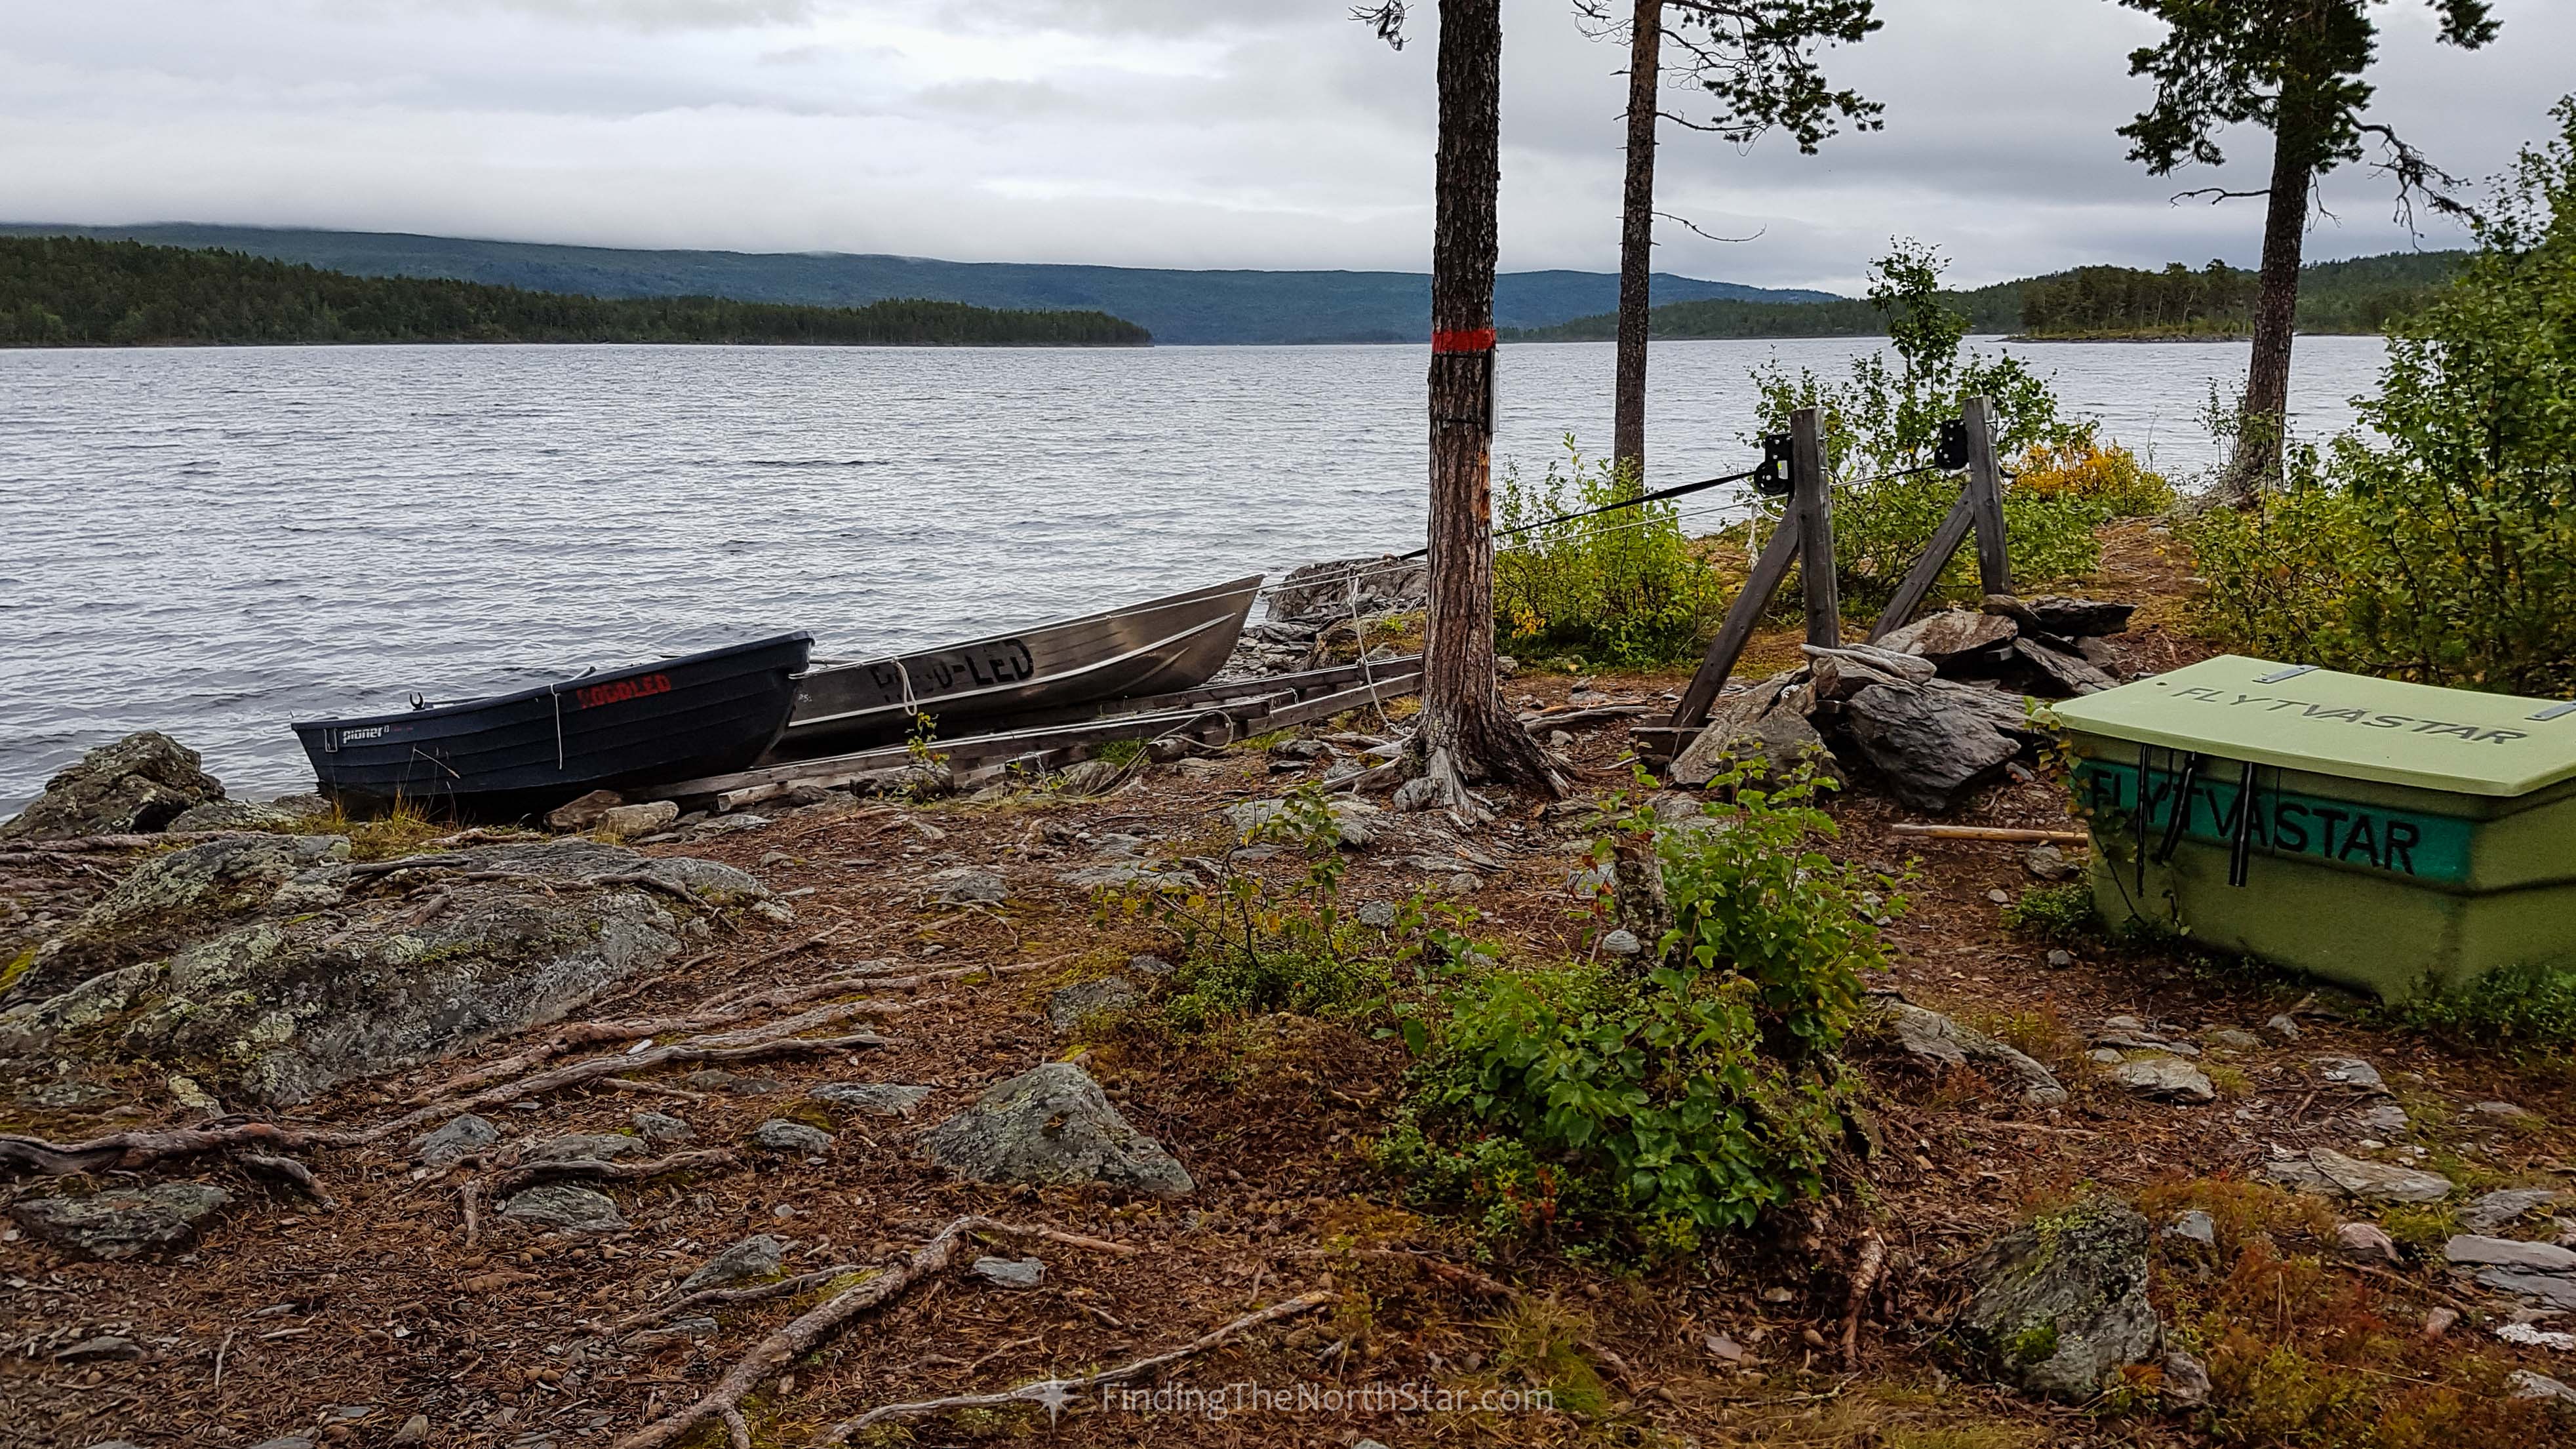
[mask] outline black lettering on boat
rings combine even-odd
[[[2373,867],[2380,867],[2382,862],[2373,823],[2373,817],[2365,813],[2355,812],[2351,829],[2347,834],[2341,850],[2337,852],[2335,858],[2340,861],[2350,861],[2357,849]]]
[[[2398,819],[2386,821],[2383,860],[2384,868],[2399,869],[2412,876],[2417,873],[2412,856],[2412,848],[2420,842],[2420,831],[2414,823]]]
[[[2310,837],[2304,822],[2309,814],[2306,806],[2294,802],[2282,801],[2277,804],[2274,814],[2274,837],[2283,848],[2295,852],[2305,852],[2310,844]]]

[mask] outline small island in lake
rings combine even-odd
[[[942,300],[888,299],[853,308],[746,302],[707,296],[601,298],[435,278],[359,276],[220,250],[202,250],[73,237],[0,237],[0,346],[478,342],[701,343],[909,346],[1146,346],[1153,341],[1147,329],[1099,310],[999,310]]]

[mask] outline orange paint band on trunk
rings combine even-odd
[[[1432,351],[1435,355],[1444,354],[1486,352],[1495,349],[1496,333],[1492,327],[1471,330],[1435,330],[1432,335]]]

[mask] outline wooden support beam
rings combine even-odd
[[[1275,707],[1264,716],[1245,722],[1247,734],[1261,734],[1325,720],[1344,712],[1419,692],[1422,677],[1417,660],[1413,669],[1385,676],[1354,688]]]
[[[1831,520],[1831,495],[1819,408],[1799,408],[1792,417],[1791,514],[1797,522],[1808,643],[1824,647],[1841,646],[1838,586]]]
[[[1872,625],[1868,636],[1873,642],[1905,624],[1915,614],[1975,524],[1976,506],[1964,493],[1950,509],[1925,552],[1917,560],[1900,585],[1894,597]]]
[[[1968,432],[1969,458],[1966,497],[1974,508],[1981,588],[1988,595],[2013,593],[2001,500],[2002,476],[1996,453],[1996,407],[1991,397],[1980,396],[1967,399],[1961,412]]]
[[[1769,601],[1785,577],[1800,542],[1794,515],[1782,521],[1762,550],[1697,671],[1671,716],[1672,728],[1692,731],[1704,722]]]

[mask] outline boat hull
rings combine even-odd
[[[624,790],[749,766],[776,744],[796,694],[795,677],[809,662],[811,637],[801,632],[480,700],[387,714],[294,724],[323,792],[346,806],[377,809],[397,802],[441,814],[506,815],[544,809],[597,788]]]
[[[1257,575],[1124,607],[907,655],[817,667],[799,681],[796,703],[775,754],[784,759],[830,754],[904,738],[916,713],[930,716],[937,731],[953,734],[966,723],[1121,697],[1193,689],[1213,677],[1231,656],[1262,579]]]

